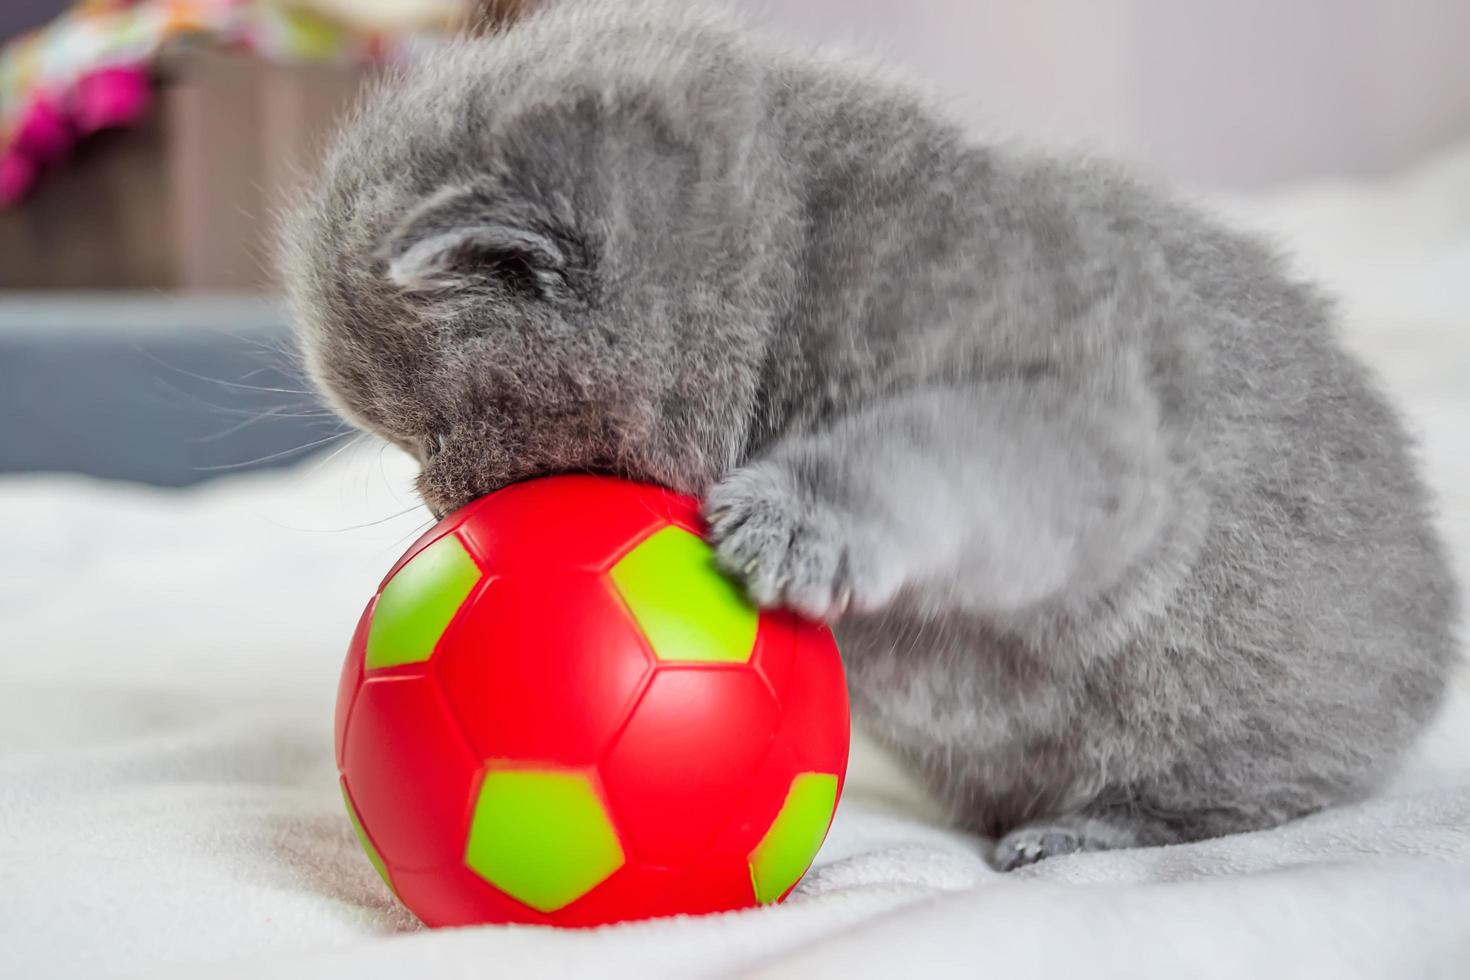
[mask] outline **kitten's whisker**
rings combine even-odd
[[[299,349],[295,345],[279,344],[257,338],[235,335],[234,339],[280,358],[282,362],[294,369],[304,368],[305,358]]]
[[[277,526],[296,532],[305,533],[342,533],[372,528],[406,516],[421,508],[421,503],[389,515],[377,520],[364,523],[336,528],[321,528],[293,527],[286,525],[277,524]],[[416,526],[421,529],[426,525],[421,524]]]
[[[288,449],[272,453],[250,460],[233,463],[198,467],[193,468],[197,471],[205,472],[229,470],[245,468],[297,455],[316,447],[328,444],[337,440],[350,437],[351,433],[343,432]]]
[[[214,442],[268,419],[313,418],[329,418],[331,414],[319,415],[286,412],[273,409],[266,409],[217,432],[190,440],[196,443],[205,443]],[[346,434],[347,426],[339,421],[337,434]]]
[[[316,393],[307,389],[297,389],[252,385],[199,374],[170,364],[145,350],[140,353],[165,369],[201,381],[229,388],[268,393],[301,395],[314,398]]]
[[[396,551],[401,549],[406,542],[416,538],[437,523],[437,519],[431,517],[418,525],[400,538],[390,546],[385,547],[384,552],[390,548]]]
[[[217,404],[185,390],[162,378],[154,378],[154,385],[172,397],[176,397],[188,403],[217,414],[228,415],[256,415],[260,409],[237,407]],[[274,407],[281,409],[301,409],[286,417],[301,418],[336,418],[335,413],[327,409],[318,407],[314,404],[284,404]]]
[[[367,441],[367,433],[356,433],[356,436],[327,454],[321,459],[307,468],[306,472],[315,472],[344,452],[360,446]]]

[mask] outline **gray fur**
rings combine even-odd
[[[422,495],[441,513],[511,481],[549,471],[592,470],[655,481],[704,497],[720,557],[758,599],[835,620],[859,718],[925,774],[965,828],[1001,837],[996,860],[1006,867],[1073,850],[1175,842],[1272,825],[1365,792],[1391,767],[1437,706],[1453,654],[1454,591],[1399,421],[1364,370],[1340,348],[1328,305],[1259,243],[1106,165],[987,145],[967,135],[909,86],[859,64],[781,49],[719,13],[671,2],[571,0],[497,38],[469,42],[386,84],[350,125],[288,231],[286,267],[311,368],[348,418],[420,455]]]

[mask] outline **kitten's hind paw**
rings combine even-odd
[[[1021,827],[1005,835],[996,843],[993,853],[993,863],[999,870],[1009,871],[1053,857],[1085,851],[1109,850],[1137,846],[1140,842],[1138,834],[1128,827],[1096,818],[1079,816],[1060,818],[1051,822],[1040,822]]]

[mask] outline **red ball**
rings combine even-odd
[[[779,901],[796,885],[824,839],[845,776],[850,720],[843,672],[830,631],[786,612],[754,610],[738,587],[716,571],[694,500],[658,488],[605,478],[566,476],[520,483],[468,505],[431,529],[397,562],[362,615],[344,664],[336,717],[337,759],[349,813],[371,860],[398,897],[429,926],[509,922],[581,926],[680,913],[705,913]]]

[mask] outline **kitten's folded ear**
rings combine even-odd
[[[454,189],[435,195],[407,216],[384,241],[377,254],[385,262],[387,279],[408,293],[445,292],[494,283],[513,289],[528,290],[545,299],[556,299],[566,295],[568,263],[567,242],[527,221],[497,213],[483,194],[473,189]]]

